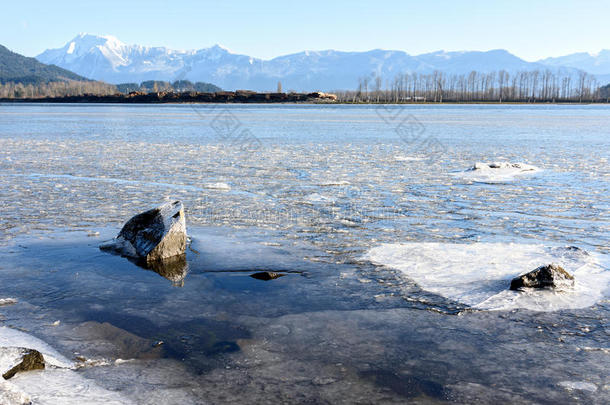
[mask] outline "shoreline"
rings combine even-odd
[[[199,93],[193,92],[185,93],[163,92],[150,93],[134,92],[127,94],[99,95],[87,94],[75,96],[15,98],[0,98],[0,103],[18,104],[23,103],[76,104],[317,104],[368,105],[448,105],[461,104],[522,105],[573,105],[610,104],[610,100],[584,100],[580,102],[573,100],[533,100],[529,101],[519,100],[445,100],[440,101],[412,100],[396,101],[352,101],[340,100],[336,94],[320,92],[302,93],[261,93],[243,90],[209,93]]]

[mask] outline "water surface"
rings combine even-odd
[[[2,307],[3,325],[22,328],[53,345],[68,358],[80,356],[112,364],[82,367],[76,372],[136,403],[222,403],[285,402],[302,403],[575,402],[606,403],[608,399],[608,260],[610,236],[609,108],[604,106],[445,106],[165,105],[161,106],[91,105],[0,105],[1,273],[0,297],[16,297],[18,304]],[[168,198],[181,199],[187,208],[187,224],[192,241],[187,257],[188,271],[170,280],[96,248],[100,242],[112,237],[129,217]],[[596,260],[582,280],[597,282],[600,297],[581,304],[589,289],[559,307],[551,293],[524,301],[511,295],[498,306],[476,306],[478,297],[503,298],[510,278],[549,260],[559,261],[575,273],[583,266],[560,252],[567,246],[578,246]],[[540,169],[534,173],[480,177],[468,171],[476,162],[522,162]],[[249,277],[257,271],[278,271],[287,275],[267,282]],[[448,256],[449,267],[435,268],[426,257]],[[116,359],[136,359],[115,365]]]

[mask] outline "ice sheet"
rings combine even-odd
[[[44,357],[46,366],[45,370],[37,370],[18,373],[8,381],[0,380],[0,399],[9,405],[27,403],[67,405],[72,404],[131,404],[132,402],[111,391],[101,388],[93,381],[82,377],[72,369],[74,364],[67,359],[46,343],[26,333],[7,327],[3,325],[0,329],[0,367],[4,373],[13,366],[18,348],[26,348],[38,350]]]
[[[607,265],[602,263],[608,257],[568,247],[550,247],[538,244],[496,243],[453,244],[449,243],[409,243],[407,244],[386,244],[373,248],[367,253],[366,258],[376,264],[398,269],[418,284],[423,289],[470,306],[481,309],[501,309],[524,308],[541,311],[589,307],[608,295],[610,280],[610,272]],[[575,287],[569,291],[555,292],[551,290],[512,291],[508,290],[512,278],[546,264],[558,263],[575,277]]]

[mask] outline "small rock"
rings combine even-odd
[[[485,163],[480,162],[476,162],[471,170],[475,171],[479,170],[500,169],[517,169],[521,171],[535,171],[536,167],[522,163],[499,162]]]
[[[574,283],[574,277],[571,275],[560,266],[555,264],[550,264],[548,265],[541,266],[530,272],[515,278],[511,281],[510,288],[512,290],[517,290],[523,287],[532,288],[552,288],[571,287]]]
[[[285,274],[266,271],[262,272],[260,272],[250,275],[250,277],[260,280],[268,281],[274,279],[276,279],[285,275]]]
[[[587,251],[576,246],[568,246],[564,249],[567,251],[571,253],[577,254],[583,256],[589,256],[589,254]]]
[[[32,370],[43,369],[45,368],[45,362],[42,354],[36,350],[32,349],[23,349],[23,353],[20,364],[19,363],[3,374],[3,378],[7,380],[13,377],[16,373],[21,372]]]
[[[336,382],[336,379],[328,377],[327,378],[321,377],[314,377],[312,381],[313,384],[316,385],[320,386],[325,385],[332,384]]]

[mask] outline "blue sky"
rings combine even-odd
[[[570,1],[566,0],[490,1],[475,0],[453,1],[330,1],[198,1],[190,0],[161,1],[155,0],[141,1],[117,0],[93,1],[22,1],[4,1],[1,7],[4,19],[0,25],[0,44],[25,55],[33,56],[49,48],[61,47],[80,32],[114,35],[124,42],[181,49],[198,49],[218,43],[235,52],[265,58],[306,50],[332,49],[361,51],[378,48],[401,50],[414,54],[440,50],[485,50],[503,48],[527,60],[531,60],[581,51],[592,52],[610,48],[610,1],[594,0]]]

